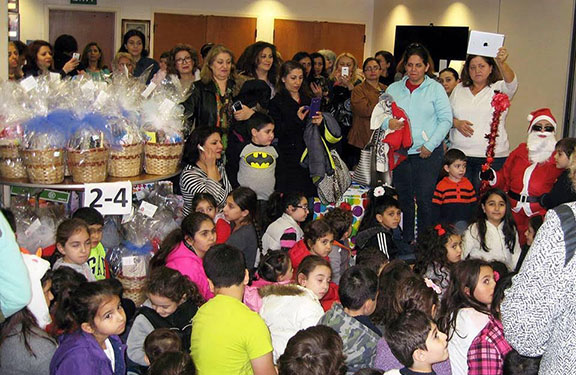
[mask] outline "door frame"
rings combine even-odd
[[[48,4],[44,6],[44,21],[43,34],[44,40],[49,40],[49,24],[50,10],[82,11],[93,12],[113,13],[115,18],[114,43],[114,51],[116,52],[120,47],[122,42],[121,25],[121,20],[119,16],[120,12],[120,8],[116,7],[85,6],[78,8],[78,6],[66,5],[54,5]]]

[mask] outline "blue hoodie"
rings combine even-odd
[[[450,103],[444,88],[441,84],[425,75],[423,83],[411,93],[405,84],[409,77],[405,77],[400,81],[396,82],[389,86],[386,92],[392,96],[397,105],[403,109],[409,117],[413,141],[413,144],[407,153],[411,154],[418,154],[418,150],[422,145],[431,152],[439,146],[446,136],[452,126],[453,120],[453,116]],[[383,130],[388,129],[388,118],[380,125]]]

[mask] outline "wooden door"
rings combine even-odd
[[[318,40],[320,37],[320,29],[317,22],[296,21],[292,20],[275,19],[274,24],[274,43],[282,57],[285,61],[290,60],[298,51],[306,51],[310,53],[318,50]]]
[[[49,12],[49,40],[52,45],[59,35],[68,34],[74,36],[78,44],[79,53],[81,53],[86,45],[91,42],[96,42],[101,48],[103,52],[103,60],[105,65],[109,66],[114,57],[115,51],[114,39],[115,29],[115,13],[111,12],[83,11],[61,10],[51,9]]]
[[[234,54],[236,61],[245,48],[256,41],[256,26],[257,18],[239,17],[211,16],[207,16],[206,33],[206,41],[223,45],[230,49]]]
[[[355,24],[324,22],[320,23],[321,31],[320,33],[321,37],[319,43],[321,47],[317,49],[327,48],[333,51],[338,55],[344,52],[350,52],[357,60],[361,68],[364,56],[365,32],[365,24]]]
[[[177,43],[184,43],[188,44],[198,51],[206,41],[206,17],[201,15],[185,15],[177,14],[155,13],[154,18],[153,39],[154,37],[154,59],[159,60],[161,54],[166,51],[170,51]]]
[[[330,22],[317,22],[275,19],[274,26],[274,43],[282,54],[283,58],[286,60],[290,59],[297,51],[306,51],[310,53],[322,49],[330,49],[338,55],[343,52],[349,52],[353,54],[361,65],[364,56],[365,30],[365,24],[359,24],[338,23]]]

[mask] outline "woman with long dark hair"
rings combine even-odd
[[[153,59],[148,56],[149,52],[146,48],[146,39],[144,35],[141,31],[132,29],[126,32],[123,37],[122,45],[118,52],[126,52],[131,54],[136,65],[133,72],[133,77],[140,77],[148,67],[152,66],[150,73],[146,78],[148,82],[159,69],[159,64]]]
[[[26,61],[26,64],[23,68],[24,77],[32,76],[36,76],[48,74],[51,72],[58,72],[63,77],[73,72],[79,64],[79,60],[74,57],[64,64],[60,71],[54,70],[54,53],[52,47],[48,42],[41,40],[36,40],[28,46]]]
[[[263,41],[259,41],[247,47],[239,58],[237,66],[239,72],[251,78],[262,80],[270,87],[271,93],[271,98],[275,95],[275,87],[277,82],[280,65],[280,59],[276,47],[272,44]]]
[[[221,160],[223,149],[221,134],[221,130],[214,127],[199,127],[194,130],[189,137],[185,145],[183,159],[184,169],[180,178],[180,186],[184,200],[184,206],[183,211],[185,215],[191,212],[191,204],[195,194],[200,192],[209,193],[215,198],[217,203],[220,208],[224,207],[226,199],[232,188],[226,174],[225,168]]]
[[[275,133],[278,139],[278,164],[276,168],[276,185],[275,190],[285,193],[290,192],[302,192],[308,197],[317,196],[317,190],[312,181],[308,170],[300,165],[300,159],[305,149],[305,143],[303,138],[308,111],[305,106],[309,105],[311,100],[304,90],[305,70],[303,66],[295,61],[287,61],[280,67],[280,77],[277,87],[277,93],[270,103],[269,112],[274,121],[275,127]],[[313,122],[320,124],[322,120],[322,116],[314,116]]]
[[[95,42],[91,42],[86,45],[82,53],[81,60],[81,68],[95,80],[103,80],[106,75],[110,74],[109,70],[103,63],[103,55],[101,47]]]

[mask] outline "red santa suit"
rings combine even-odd
[[[548,158],[539,162],[531,160],[530,153],[527,143],[522,143],[510,154],[501,170],[497,172],[496,181],[490,183],[508,193],[514,218],[516,222],[519,238],[522,245],[526,243],[525,232],[528,227],[530,217],[545,214],[547,210],[538,203],[540,196],[550,191],[563,170],[556,167],[554,152],[550,151]],[[556,122],[551,114],[544,109],[533,112],[529,117],[531,133],[535,131],[533,127],[538,121],[546,120],[556,127]],[[548,131],[548,136],[554,138],[554,134]]]

